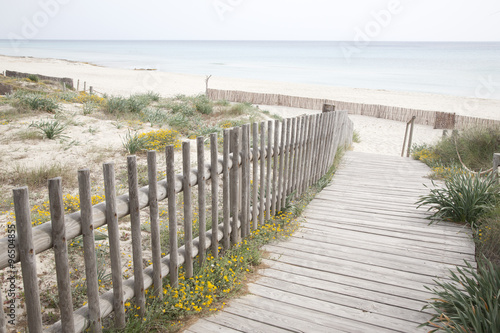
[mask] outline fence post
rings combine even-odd
[[[93,95],[93,86],[89,86],[89,95]]]
[[[82,169],[78,171],[79,192],[80,196],[81,220],[81,224],[83,239],[84,258],[87,284],[87,294],[89,310],[89,319],[91,332],[102,332],[100,312],[99,295],[99,290],[97,272],[95,247],[94,232],[92,208],[90,178],[90,169]]]
[[[106,204],[106,223],[108,226],[109,250],[110,254],[112,281],[113,285],[113,305],[115,328],[124,328],[126,323],[123,292],[122,269],[120,246],[120,238],[118,222],[116,197],[115,178],[114,163],[105,163],[103,166],[103,171],[105,192]]]
[[[231,150],[233,154],[232,157],[231,182],[230,183],[230,202],[232,219],[231,232],[231,244],[233,245],[239,242],[238,219],[239,209],[238,204],[239,200],[238,196],[240,192],[239,191],[239,133],[239,129],[234,127],[231,131]]]
[[[80,81],[78,78],[77,83],[77,89],[76,89],[78,93],[79,89]]]
[[[197,165],[198,201],[199,215],[198,213],[199,232],[198,253],[199,257],[199,261],[200,267],[205,260],[206,254],[206,212],[205,183],[206,179],[205,172],[204,141],[204,138],[204,136],[197,137]],[[217,230],[212,230],[213,232]]]
[[[139,311],[139,316],[142,317],[145,315],[145,299],[144,282],[142,258],[142,245],[141,226],[139,204],[139,199],[137,173],[137,166],[136,155],[127,156],[128,182],[129,192],[130,218],[133,256],[134,276],[134,291],[135,303]]]
[[[24,288],[29,332],[42,332],[42,326],[41,309],[37,275],[36,266],[36,254],[34,250],[30,212],[28,189],[27,187],[21,187],[13,190],[13,194],[16,222],[17,236]]]
[[[185,140],[182,144],[183,172],[183,178],[184,222],[185,255],[185,263],[184,265],[186,274],[186,278],[191,278],[193,275],[193,253],[192,230],[192,211],[191,188],[190,179],[191,171],[190,148],[190,142]]]
[[[61,318],[62,330],[65,332],[74,332],[73,303],[72,301],[71,286],[69,271],[69,265],[65,226],[64,211],[64,206],[62,192],[61,177],[49,179],[48,183],[49,191],[50,213],[52,225],[52,235],[56,269],[56,273],[58,290],[59,306]]]
[[[6,321],[6,316],[4,312],[3,307],[4,302],[2,294],[2,288],[0,288],[0,303],[2,306],[0,309],[0,333],[7,333],[6,325],[7,319]]]
[[[169,242],[170,258],[169,265],[170,285],[173,289],[178,287],[178,253],[177,230],[176,203],[175,180],[174,157],[174,146],[169,144],[166,148],[166,161],[167,183],[168,212],[169,222]]]
[[[493,158],[493,168],[492,173],[494,177],[498,179],[498,168],[500,165],[500,153],[494,153]]]
[[[264,221],[264,215],[265,209],[264,205],[265,189],[266,189],[265,182],[265,161],[266,157],[265,140],[265,122],[261,122],[260,125],[260,179],[259,186],[260,184],[259,193],[260,191],[259,200],[259,224],[263,225]]]
[[[252,226],[252,230],[256,230],[258,226],[259,215],[258,210],[259,210],[258,203],[258,188],[260,184],[259,179],[258,166],[259,168],[259,155],[262,159],[262,156],[259,151],[258,144],[258,125],[255,121],[252,125],[252,131],[253,147],[252,151],[253,165],[252,169],[253,173],[252,179],[253,183],[252,190],[252,220],[253,224]]]
[[[279,153],[279,130],[280,124],[279,120],[275,120],[274,132],[274,136],[273,159],[273,169],[272,186],[271,209],[271,215],[276,215],[277,193],[277,179],[278,175],[277,172]]]
[[[288,147],[289,151],[289,159],[288,164],[287,179],[286,196],[287,196],[293,191],[291,190],[293,179],[293,167],[295,151],[295,138],[296,124],[297,118],[293,117],[291,121],[291,128],[290,139]]]
[[[210,136],[211,162],[211,200],[212,220],[211,249],[212,255],[216,260],[218,257],[218,249],[219,245],[218,238],[218,221],[219,217],[218,212],[218,190],[219,186],[218,163],[218,152],[217,137],[217,133],[211,133]]]
[[[278,181],[277,188],[277,196],[276,198],[277,202],[276,207],[277,213],[281,212],[282,208],[282,201],[284,185],[284,170],[285,152],[286,146],[285,148],[286,126],[286,119],[283,119],[281,126],[281,132],[279,149],[280,153],[279,158]]]
[[[148,197],[150,210],[151,240],[151,245],[153,269],[153,273],[154,295],[160,299],[163,299],[163,292],[161,268],[161,253],[159,215],[158,200],[157,167],[156,151],[147,151],[148,179],[149,186]]]
[[[229,233],[230,227],[230,215],[231,211],[230,196],[230,166],[229,168],[230,160],[230,140],[231,132],[229,129],[225,129],[223,133],[223,198],[223,247],[226,252],[230,247],[230,237]]]
[[[83,90],[85,93],[86,91],[86,81],[84,81]]]
[[[249,157],[248,159],[249,151],[249,124],[242,125],[242,149],[241,153],[242,159],[242,167],[241,190],[242,197],[241,204],[241,237],[246,238],[249,234],[249,201],[250,197],[249,184]]]
[[[271,164],[272,154],[273,156],[272,141],[273,121],[269,119],[268,124],[268,143],[266,159],[267,159],[266,174],[266,220],[270,220],[271,198]]]

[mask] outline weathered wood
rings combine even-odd
[[[495,178],[498,178],[498,169],[500,165],[500,153],[495,153],[493,156],[493,168],[492,173]]]
[[[293,183],[294,164],[296,148],[296,127],[298,118],[292,118],[291,133],[289,147],[290,151],[289,152],[288,173],[287,182],[287,190],[286,195],[288,196],[292,193]]]
[[[230,194],[230,207],[232,220],[231,231],[231,246],[239,242],[238,219],[239,211],[238,198],[239,192],[240,194],[239,187],[239,139],[240,133],[239,129],[236,128],[231,130],[231,145],[233,168],[231,169]]]
[[[296,126],[296,137],[294,145],[294,152],[292,176],[291,192],[295,192],[294,198],[299,194],[297,193],[299,180],[299,172],[300,162],[299,164],[300,159],[301,143],[302,138],[301,135],[301,129],[302,125],[303,117],[297,117]]]
[[[271,214],[272,216],[276,215],[277,196],[277,183],[278,175],[279,153],[279,135],[280,121],[275,119],[274,126],[274,132],[273,155],[273,170],[272,185],[271,208]]]
[[[41,309],[38,282],[36,266],[36,253],[33,244],[32,226],[31,222],[29,200],[28,187],[21,187],[13,190],[14,207],[16,220],[16,227],[19,253],[20,257],[26,305],[26,310],[28,321],[28,327],[31,332],[42,332],[42,327]]]
[[[170,257],[169,265],[170,281],[170,285],[173,289],[178,287],[178,253],[177,230],[176,203],[175,177],[174,160],[174,146],[169,144],[166,148],[166,163],[167,185],[168,211],[169,223],[169,247]]]
[[[246,124],[242,126],[241,155],[242,159],[241,168],[241,175],[242,173],[241,182],[241,237],[246,238],[249,234],[249,201],[250,197],[249,178],[249,160],[248,156],[249,150],[249,126],[250,125]]]
[[[198,215],[199,231],[199,235],[206,235],[206,200],[205,196],[206,192],[205,185],[206,180],[205,171],[204,137],[200,136],[201,137],[197,137],[197,164],[198,168],[197,172],[198,186]],[[199,259],[199,263],[201,267],[206,258],[205,248],[206,248],[206,237],[199,237],[198,251]]]
[[[49,179],[48,184],[50,208],[50,213],[52,225],[52,234],[56,271],[59,305],[62,327],[65,332],[74,332],[73,307],[71,288],[71,282],[69,272],[69,263],[66,237],[64,215],[64,205],[62,191],[62,181],[60,177]]]
[[[138,190],[137,167],[136,155],[127,156],[128,184],[129,190],[131,231],[133,258],[134,276],[134,288],[135,304],[139,312],[139,316],[144,316],[145,312],[145,296],[142,257],[142,243],[141,226],[139,205]]]
[[[216,259],[218,258],[219,248],[219,243],[216,231],[218,227],[219,214],[218,213],[219,210],[218,205],[219,187],[218,164],[218,150],[217,133],[212,133],[210,136],[211,165],[210,169],[211,181],[211,227],[212,231],[211,244],[211,250],[212,256]]]
[[[102,332],[99,302],[99,289],[97,272],[95,246],[91,196],[90,173],[90,169],[82,169],[78,171],[78,175],[80,202],[83,240],[83,246],[85,267],[87,288],[87,294],[89,310],[89,319],[88,317],[91,332]]]
[[[150,218],[151,234],[151,251],[154,274],[153,278],[154,288],[153,293],[160,301],[163,297],[163,288],[161,271],[160,267],[161,257],[160,228],[158,200],[157,175],[157,164],[156,151],[148,151],[147,154],[148,176],[149,190],[148,192],[149,196]]]
[[[122,265],[121,261],[120,242],[120,233],[118,223],[116,203],[116,185],[115,178],[114,163],[104,163],[103,168],[104,181],[106,204],[106,218],[108,229],[109,248],[111,265],[111,272],[113,287],[113,301],[114,321],[116,329],[125,327],[126,320],[125,315],[125,309],[123,297]]]
[[[284,172],[285,150],[286,123],[286,119],[283,119],[281,126],[281,130],[279,150],[279,156],[278,177],[276,203],[276,214],[280,214],[282,209],[282,201],[284,185]]]
[[[265,206],[264,208],[266,190],[265,175],[265,160],[268,154],[267,154],[265,146],[265,122],[261,122],[260,125],[260,165],[259,198],[259,223],[261,226],[264,222],[264,220]]]
[[[303,133],[303,137],[302,148],[301,159],[300,163],[301,163],[300,169],[301,171],[299,179],[300,179],[300,185],[299,195],[301,195],[305,192],[306,184],[307,179],[306,178],[307,173],[306,166],[307,168],[308,146],[308,138],[310,123],[311,123],[310,116],[306,115],[304,116]]]
[[[273,121],[269,119],[268,124],[268,135],[267,142],[268,142],[266,158],[267,159],[266,174],[266,218],[264,219],[268,220],[270,219],[271,205],[271,162],[273,151],[272,145]]]
[[[286,201],[288,194],[288,186],[289,186],[288,182],[290,170],[290,156],[292,155],[290,142],[291,130],[291,119],[286,119],[286,139],[284,147],[285,147],[283,154],[284,156],[284,165],[283,178],[282,201],[281,206],[283,210],[286,206]]]
[[[253,164],[252,169],[253,173],[252,180],[252,217],[253,219],[252,230],[257,230],[259,221],[259,209],[258,188],[260,184],[259,179],[259,162],[260,152],[258,146],[258,138],[259,140],[258,131],[258,125],[255,121],[252,125],[252,140],[253,138],[252,147],[253,145],[252,154],[252,158]]]
[[[191,278],[193,275],[193,255],[192,257],[193,250],[192,227],[192,210],[191,187],[190,179],[191,174],[190,145],[190,141],[185,141],[182,143],[183,171],[183,198],[184,202],[183,204],[184,210],[184,233],[186,257],[184,268],[186,273],[186,278]]]
[[[4,300],[2,293],[2,288],[0,288],[0,304],[2,304],[2,308],[0,310],[0,333],[7,333],[7,329],[6,326],[7,320],[6,315],[3,310]]]
[[[230,215],[231,211],[230,198],[230,168],[229,166],[231,162],[230,157],[230,147],[231,133],[229,129],[225,129],[223,133],[223,236],[223,247],[226,252],[230,247],[230,237],[229,233],[230,227]]]

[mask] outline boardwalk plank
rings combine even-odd
[[[429,328],[419,328],[418,324],[430,319],[430,310],[421,311],[423,306],[433,296],[423,285],[434,286],[435,280],[448,281],[448,270],[464,264],[464,259],[474,264],[475,252],[469,227],[442,222],[429,225],[426,209],[417,209],[414,202],[429,191],[423,185],[432,186],[431,181],[425,177],[431,172],[427,166],[411,159],[354,152],[348,152],[332,183],[313,200],[305,211],[301,230],[287,241],[265,246],[270,258],[262,260],[267,268],[260,270],[261,277],[248,286],[249,295],[231,302],[230,306],[214,316],[206,318],[188,329],[192,332],[201,332],[206,324],[206,331],[222,331],[227,328],[245,332],[406,332],[427,332]]]

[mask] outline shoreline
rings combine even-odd
[[[323,85],[302,84],[298,83],[212,76],[209,81],[209,88],[225,90],[237,90],[264,93],[280,94],[305,97],[330,99],[354,103],[375,104],[433,111],[439,111],[480,118],[500,120],[500,100],[494,99],[488,99],[426,93],[339,87]],[[80,80],[81,87],[85,81],[88,86],[92,86],[96,92],[123,96],[150,91],[158,92],[162,97],[171,97],[179,94],[192,95],[205,93],[205,82],[206,76],[200,75],[175,73],[156,70],[124,69],[101,66],[86,62],[49,58],[40,58],[29,56],[8,56],[0,55],[0,71],[8,70],[60,77],[68,77],[73,79],[75,83]]]

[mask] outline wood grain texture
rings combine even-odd
[[[426,190],[422,184],[429,181],[424,177],[431,170],[418,161],[363,153],[347,152],[332,183],[315,198],[304,212],[302,228],[287,241],[264,246],[269,258],[262,261],[266,268],[259,271],[260,277],[248,286],[249,294],[232,302],[221,313],[190,326],[189,331],[200,332],[205,322],[209,322],[217,326],[210,326],[213,331],[231,329],[245,332],[278,330],[308,332],[427,332],[430,328],[417,326],[431,318],[431,310],[421,310],[432,295],[424,286],[434,287],[436,280],[448,282],[449,269],[464,265],[464,258],[474,264],[474,248],[468,228],[445,222],[428,225],[427,212],[416,209],[414,203]],[[338,146],[348,142],[349,128],[338,141]],[[335,125],[326,119],[327,129]],[[334,126],[337,133],[343,132],[340,126]],[[322,152],[323,159],[331,153]],[[335,140],[326,137],[334,146]]]
[[[64,331],[69,333],[74,332],[73,306],[71,290],[71,282],[69,272],[69,264],[67,244],[65,236],[64,205],[62,191],[62,179],[58,177],[49,180],[48,184],[49,190],[50,214],[51,216],[53,245],[56,269],[59,305],[62,325]]]

